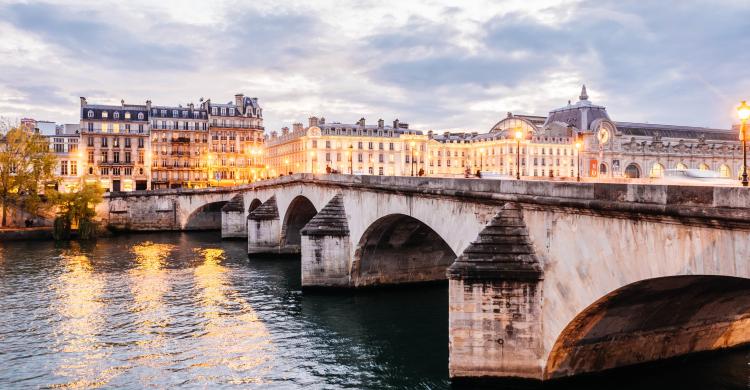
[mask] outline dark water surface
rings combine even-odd
[[[437,389],[450,387],[447,369],[447,289],[445,285],[357,292],[301,293],[299,259],[247,259],[244,242],[220,242],[218,233],[161,233],[112,237],[90,244],[56,245],[50,242],[0,243],[0,388],[167,388],[176,386],[206,388],[298,388]],[[553,384],[552,388],[686,388],[746,388],[749,353],[747,349],[585,380]]]

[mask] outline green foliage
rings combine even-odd
[[[36,213],[41,201],[39,188],[49,181],[54,180],[53,172],[56,162],[56,157],[49,151],[49,143],[43,136],[28,128],[4,126],[10,129],[3,131],[0,127],[0,201],[2,208],[2,226],[6,225],[7,206],[18,203],[29,211]]]
[[[67,221],[65,217],[61,216],[57,216],[54,221],[53,228],[53,238],[58,241],[63,240],[68,240],[70,237],[71,227],[69,221]]]
[[[58,217],[55,219],[57,228],[57,219],[62,219],[61,228],[70,230],[72,226],[77,225],[79,230],[79,237],[82,239],[89,239],[94,237],[97,226],[94,220],[96,213],[95,209],[96,205],[102,202],[104,191],[99,185],[85,185],[76,192],[64,193],[52,190],[48,191],[48,198],[51,203],[57,206],[58,210]]]

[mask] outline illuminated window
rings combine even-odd
[[[686,165],[683,163],[679,163],[676,165],[676,169],[680,169],[683,170],[687,169],[687,165]]]
[[[699,170],[705,171],[710,169],[708,165],[704,163],[701,163],[699,166]]]
[[[651,169],[650,173],[650,177],[659,178],[657,177],[662,177],[664,173],[664,166],[659,163],[654,163]]]
[[[722,164],[720,167],[719,172],[721,177],[723,177],[727,178],[731,177],[731,170],[728,165]]]

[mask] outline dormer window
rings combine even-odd
[[[217,109],[216,107],[212,107],[212,115],[217,115]]]
[[[178,117],[178,110],[173,110],[172,113],[173,117]]]
[[[88,118],[92,118],[94,117],[94,113],[93,110],[88,110],[87,115]]]
[[[143,120],[144,118],[144,117],[143,113],[139,113],[138,116],[138,120]]]
[[[115,119],[119,119],[119,112],[114,112],[113,117]]]
[[[131,114],[128,112],[127,111],[124,115],[125,120],[126,119],[130,119],[131,118]]]
[[[234,108],[229,108],[229,115],[232,116],[234,115]]]
[[[155,109],[153,109],[153,114],[154,116],[157,115],[157,110]]]
[[[182,111],[182,116],[183,118],[187,118],[188,114],[188,111]]]
[[[106,111],[102,111],[102,114],[101,115],[103,119],[109,118],[108,117],[108,112]]]
[[[221,115],[224,116],[226,115],[226,110],[225,108],[221,108]]]
[[[162,117],[166,117],[167,113],[167,110],[163,109],[161,111],[161,115]]]

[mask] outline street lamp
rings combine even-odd
[[[411,154],[411,176],[414,176],[414,154],[415,142],[412,141],[410,144]]]
[[[739,118],[741,122],[739,136],[742,142],[743,154],[743,165],[742,182],[742,186],[748,187],[747,161],[746,134],[745,135],[746,122],[750,116],[750,106],[746,105],[746,101],[742,101],[740,105],[737,109]]]
[[[579,139],[575,142],[575,146],[577,157],[577,181],[580,182],[580,153],[581,143]]]
[[[353,175],[353,144],[350,144],[349,149],[350,149],[348,154],[349,154],[350,171],[350,175]]]
[[[516,179],[520,181],[520,142],[523,134],[520,130],[515,132],[515,137],[517,145],[517,149],[516,174]]]

